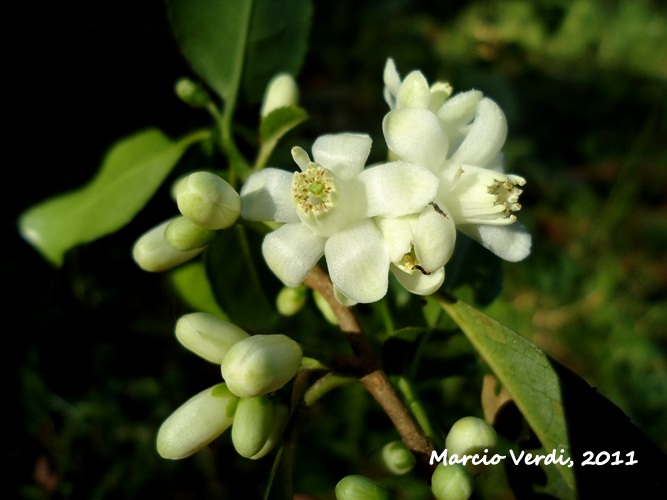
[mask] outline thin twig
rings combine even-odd
[[[339,303],[334,296],[333,287],[328,275],[317,265],[305,279],[304,284],[320,293],[331,307],[338,320],[341,330],[345,334],[362,370],[360,381],[382,407],[401,436],[405,444],[422,462],[427,463],[433,450],[432,442],[423,432],[393,387],[386,373],[382,368],[373,348],[363,332],[352,309]]]

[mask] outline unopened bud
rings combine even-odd
[[[224,356],[234,344],[249,337],[249,334],[237,326],[212,314],[201,312],[195,312],[183,316],[176,322],[175,331],[177,339],[188,349],[206,360],[217,364],[221,363]]]
[[[177,250],[167,243],[164,235],[166,227],[175,219],[170,219],[156,226],[142,235],[136,242],[133,248],[133,257],[136,263],[144,270],[150,272],[162,272],[177,266],[193,258],[201,252],[203,248],[186,251],[181,251]]]
[[[407,473],[412,470],[416,463],[416,459],[414,455],[402,441],[393,441],[384,445],[381,451],[382,462],[386,469],[391,473],[397,475],[401,475]]]
[[[274,110],[283,107],[298,105],[299,89],[292,75],[288,73],[279,73],[272,78],[266,88],[260,112],[260,116],[265,117]]]
[[[263,395],[253,398],[240,398],[235,415],[231,433],[233,445],[238,453],[245,458],[249,458],[257,454],[262,448],[266,442],[272,429],[274,413],[274,408],[270,395]]]
[[[337,484],[335,490],[336,500],[389,500],[390,496],[388,490],[380,484],[364,476],[358,475],[350,475],[341,479]]]
[[[431,489],[433,494],[437,500],[466,500],[472,495],[473,489],[473,477],[466,467],[458,463],[450,465],[439,464],[436,468],[432,476],[431,483]]]
[[[270,393],[281,388],[295,376],[300,366],[302,359],[302,350],[299,344],[287,336],[279,334],[270,335],[255,335],[240,341],[233,345],[224,357],[221,364],[221,373],[230,390],[239,397],[250,398]]]
[[[332,308],[325,298],[317,291],[313,291],[313,297],[316,305],[326,320],[333,325],[338,325],[338,319],[335,314]]]
[[[224,383],[220,383],[197,394],[182,405],[165,420],[159,430],[157,438],[157,451],[163,458],[172,459],[181,459],[193,454],[211,442],[231,426],[238,401],[238,397],[231,393]]]
[[[305,304],[307,297],[307,287],[303,286],[295,287],[283,287],[276,297],[276,306],[279,313],[284,316],[291,316],[299,312]]]
[[[240,196],[229,183],[217,175],[209,172],[200,171],[190,174],[178,182],[174,189],[177,204],[181,214],[204,229],[217,230],[232,226],[239,217],[241,208]]]
[[[468,416],[460,419],[453,424],[446,438],[445,446],[449,454],[477,456],[479,458],[492,454],[497,444],[497,434],[494,428],[483,419],[472,416]],[[481,463],[474,465],[470,460],[466,465],[473,474],[477,474],[483,470],[485,464]]]
[[[209,94],[202,85],[187,78],[181,78],[176,82],[174,90],[177,96],[185,103],[194,108],[204,108],[211,102],[212,102]]]
[[[215,236],[215,231],[204,229],[188,219],[184,217],[178,217],[165,228],[164,237],[168,244],[178,251],[186,251],[205,248]]]
[[[249,458],[256,460],[266,456],[275,446],[280,440],[289,420],[290,412],[289,408],[287,405],[280,403],[274,403],[274,412],[271,429],[268,438],[259,452]]]

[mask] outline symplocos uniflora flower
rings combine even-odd
[[[401,160],[364,168],[371,149],[371,140],[368,135],[343,133],[321,136],[312,146],[313,161],[302,148],[294,147],[291,153],[300,170],[295,173],[275,168],[267,168],[251,175],[241,191],[243,217],[250,220],[273,221],[285,224],[266,236],[262,248],[267,265],[288,286],[297,287],[324,254],[332,282],[338,292],[351,302],[369,303],[381,299],[387,292],[391,248],[372,219],[376,217],[396,218],[420,213],[435,197],[438,179],[424,166]]]
[[[391,158],[404,160],[425,166],[438,177],[439,185],[432,207],[453,223],[458,230],[476,240],[499,257],[509,261],[519,261],[530,253],[531,237],[524,227],[517,223],[514,213],[521,208],[518,199],[525,181],[522,177],[505,173],[501,150],[507,134],[507,126],[505,116],[497,104],[475,89],[450,97],[452,90],[448,84],[440,82],[430,86],[421,72],[413,71],[401,81],[393,60],[388,59],[384,73],[384,96],[391,110],[383,119],[383,130]],[[416,259],[422,266],[418,238],[413,234]],[[396,234],[398,230],[392,222],[386,230]],[[439,221],[443,228],[451,231],[452,224]],[[446,239],[447,245],[453,246],[453,241]]]

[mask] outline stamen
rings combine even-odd
[[[316,215],[328,212],[333,205],[332,195],[335,191],[334,179],[328,171],[319,165],[311,162],[303,172],[295,172],[292,184],[292,196],[295,201],[304,214],[312,213]]]

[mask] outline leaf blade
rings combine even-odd
[[[44,257],[57,267],[62,265],[65,253],[78,244],[88,243],[119,229],[129,222],[146,204],[190,145],[207,137],[208,131],[195,132],[177,141],[172,141],[157,129],[147,129],[122,139],[110,148],[95,176],[89,183],[73,191],[50,198],[27,209],[18,219],[19,230],[23,237],[41,252]]]

